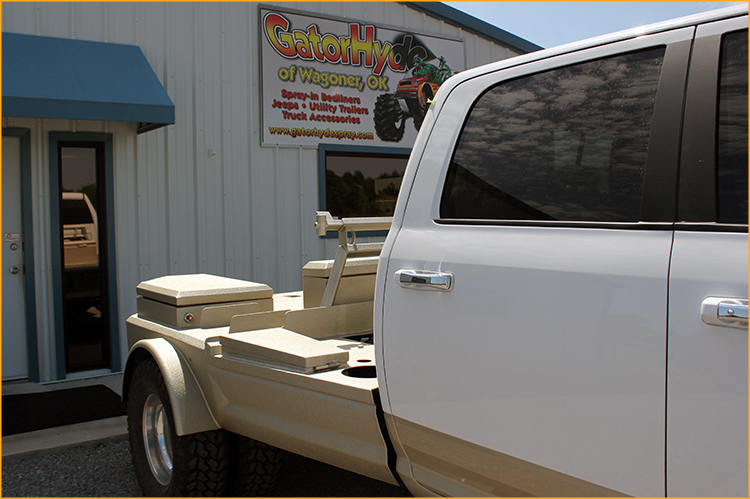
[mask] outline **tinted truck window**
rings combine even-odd
[[[73,225],[90,224],[94,223],[89,207],[84,199],[61,199],[62,217],[62,221],[63,225]]]
[[[663,47],[651,50],[587,62],[501,83],[482,95],[472,109],[463,129],[449,169],[441,201],[440,214],[443,219],[540,220],[626,222],[639,220],[643,180],[654,104],[664,52]]]
[[[719,93],[718,134],[717,180],[719,207],[719,223],[748,224],[748,31],[740,31],[726,35],[722,41],[722,54]]]

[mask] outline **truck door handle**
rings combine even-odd
[[[738,328],[748,328],[748,299],[742,299],[709,297],[702,302],[701,315],[703,322],[713,325]]]
[[[453,287],[454,275],[449,272],[444,272],[424,270],[415,270],[401,269],[395,273],[395,280],[401,287],[413,289],[435,290],[444,291],[451,291]]]

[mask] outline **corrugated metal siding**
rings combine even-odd
[[[267,283],[279,292],[301,288],[301,266],[308,260],[334,257],[336,241],[319,239],[314,233],[314,213],[318,206],[318,158],[316,148],[261,148],[260,69],[258,3],[49,3],[3,3],[3,30],[9,32],[139,45],[176,106],[176,124],[136,137],[134,124],[4,118],[3,125],[31,128],[32,133],[37,284],[42,377],[50,380],[54,371],[52,347],[52,300],[49,238],[48,131],[106,131],[114,134],[116,249],[117,258],[120,325],[135,311],[135,286],[139,281],[167,274],[205,272]],[[464,40],[466,67],[471,67],[516,55],[507,49],[397,3],[343,2],[277,3],[283,10],[295,9],[386,25],[403,27]],[[122,327],[122,353],[127,352]]]

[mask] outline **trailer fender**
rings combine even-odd
[[[211,412],[203,392],[184,356],[171,344],[162,338],[140,340],[133,345],[129,352],[123,378],[123,400],[127,401],[130,382],[135,367],[145,356],[149,356],[155,360],[165,381],[173,413],[176,434],[182,436],[221,428],[216,421]]]

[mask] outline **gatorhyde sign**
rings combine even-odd
[[[263,145],[315,146],[321,143],[337,143],[354,145],[411,147],[432,99],[440,86],[451,74],[464,69],[463,45],[461,41],[379,26],[354,20],[346,21],[265,8],[260,8],[262,59]]]

